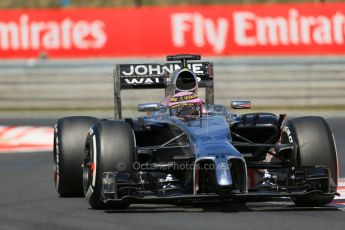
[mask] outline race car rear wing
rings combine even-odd
[[[175,63],[165,63],[161,64],[157,63],[143,64],[117,64],[114,73],[114,114],[116,119],[122,119],[121,90],[138,89],[167,89],[169,83],[170,77],[174,71],[181,68],[181,63]],[[214,103],[213,63],[207,62],[189,62],[187,65],[188,69],[194,72],[198,80],[198,84],[199,88],[205,88],[206,92],[205,101],[207,103]],[[174,55],[169,57],[175,57]]]

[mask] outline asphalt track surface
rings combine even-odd
[[[91,210],[83,198],[59,198],[54,189],[52,171],[52,152],[43,152],[41,153],[13,153],[0,155],[0,179],[1,183],[0,196],[0,229],[94,229],[138,229],[142,230],[151,229],[261,229],[269,230],[274,229],[311,229],[315,230],[322,229],[345,229],[345,208],[329,206],[321,208],[296,208],[290,201],[280,200],[276,201],[239,204],[230,204],[225,206],[207,207],[185,207],[169,205],[131,205],[127,211],[115,210]],[[334,132],[337,143],[341,170],[341,177],[345,176],[345,118],[327,119]],[[52,125],[55,120],[0,120],[0,125]]]

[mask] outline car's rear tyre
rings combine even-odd
[[[83,183],[85,196],[90,206],[95,209],[115,208],[127,208],[130,204],[126,202],[118,202],[110,205],[103,202],[101,193],[102,183],[102,176],[103,172],[113,171],[120,172],[131,173],[133,170],[133,164],[135,145],[135,141],[134,132],[126,122],[110,120],[103,120],[94,124],[87,137],[85,149],[85,154],[83,172]]]
[[[329,192],[332,193],[336,192],[338,177],[338,163],[335,143],[333,135],[327,123],[323,118],[314,116],[302,117],[289,120],[284,124],[281,139],[281,143],[293,143],[297,144],[298,148],[295,165],[298,167],[317,166],[323,166],[330,169],[330,181],[331,187]],[[320,193],[311,193],[303,196],[293,197],[292,199],[297,206],[322,206],[330,202],[334,199],[334,195],[327,195]]]
[[[75,116],[73,117],[66,117],[58,120],[55,126],[54,137],[54,149],[53,153],[54,161],[54,179],[56,190],[62,197],[77,196],[83,196],[82,171],[81,166],[83,162],[85,141],[89,129],[97,120],[96,118],[83,116]]]

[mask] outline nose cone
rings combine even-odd
[[[227,159],[225,158],[217,158],[216,157],[215,162],[216,170],[215,168],[217,182],[218,186],[231,186],[232,184],[232,178],[231,176],[229,164]]]

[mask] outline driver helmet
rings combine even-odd
[[[195,93],[189,92],[179,92],[171,97],[169,102],[168,105],[170,110],[170,114],[174,116],[181,117],[198,117],[201,115],[203,102]]]

